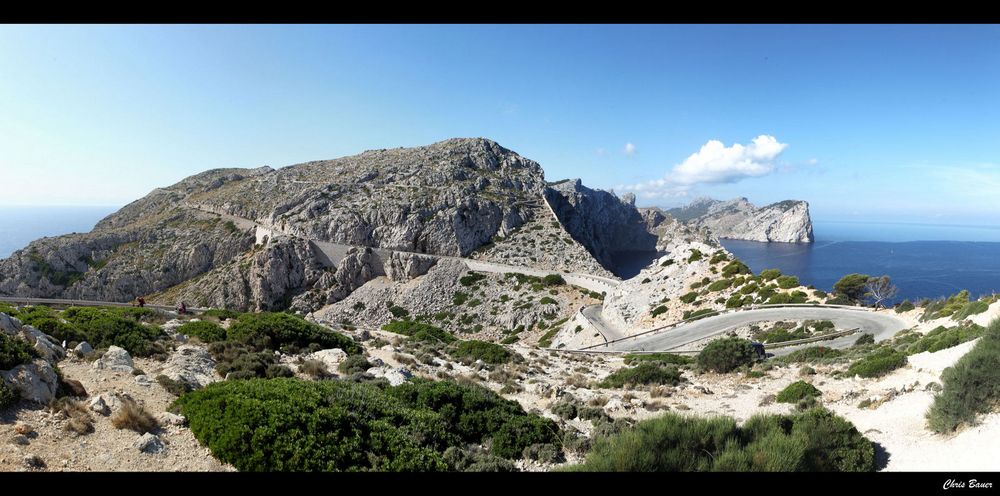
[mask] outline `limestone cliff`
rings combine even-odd
[[[706,229],[717,238],[737,239],[766,242],[810,242],[814,240],[812,225],[807,202],[803,201],[788,200],[757,208],[744,197],[724,202],[705,198],[701,198],[684,207],[666,210],[667,214],[695,229]]]

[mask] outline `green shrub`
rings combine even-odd
[[[792,383],[777,394],[776,401],[783,403],[796,403],[805,398],[818,397],[823,394],[811,384],[800,380]]]
[[[0,379],[0,411],[4,410],[18,403],[21,399],[21,395],[19,391],[9,385],[4,381]]]
[[[969,316],[982,313],[988,310],[989,304],[981,300],[968,303],[952,315],[952,319],[957,320],[966,320]]]
[[[268,369],[273,365],[278,365],[278,359],[271,350],[257,351],[247,344],[229,341],[213,342],[207,347],[216,362],[216,370],[224,377],[231,379],[245,379],[268,376]],[[275,369],[271,369],[273,374]]]
[[[858,346],[868,344],[874,344],[875,342],[874,335],[869,333],[864,333],[854,341],[854,346]]]
[[[156,381],[168,392],[176,396],[180,396],[194,389],[193,387],[185,382],[177,380],[174,380],[162,374],[156,377]]]
[[[753,363],[756,356],[750,341],[745,339],[733,337],[727,337],[711,341],[697,356],[696,363],[700,368],[721,373],[727,373],[739,367]]]
[[[819,346],[802,348],[780,358],[780,360],[789,363],[794,363],[813,362],[819,360],[836,358],[842,356],[843,352],[839,350],[827,347]]]
[[[788,289],[799,286],[799,279],[795,276],[788,276],[784,275],[777,277],[776,281],[779,288],[784,289]]]
[[[686,320],[691,319],[695,319],[717,312],[710,308],[705,308],[700,310],[692,311],[685,311],[682,315],[682,319]]]
[[[452,446],[446,449],[442,456],[450,471],[465,472],[512,472],[516,471],[516,467],[511,461],[480,450],[468,450]]]
[[[713,292],[721,291],[728,288],[732,285],[732,279],[723,279],[710,283],[706,289]]]
[[[561,275],[557,274],[548,274],[542,278],[542,283],[546,286],[559,286],[567,284],[564,279]]]
[[[698,299],[698,294],[693,291],[691,291],[691,292],[681,296],[680,300],[684,302],[685,303],[690,303],[697,299]]]
[[[808,338],[810,334],[804,327],[800,327],[791,332],[783,328],[777,328],[762,334],[759,338],[763,343],[776,343]]]
[[[974,324],[970,326],[959,326],[948,328],[940,326],[921,336],[910,344],[906,349],[906,354],[914,354],[924,352],[936,352],[983,336],[986,331],[983,327]],[[903,341],[897,339],[897,343]]]
[[[655,307],[651,312],[651,317],[656,317],[664,313],[668,310],[666,306],[662,305]]]
[[[513,358],[513,354],[504,347],[496,344],[477,340],[467,340],[453,344],[448,353],[455,359],[460,361],[465,360],[472,362],[477,360],[481,360],[486,363],[494,364],[498,364],[510,362]]]
[[[41,355],[26,341],[18,338],[11,337],[4,333],[0,332],[0,370],[9,370],[19,365],[28,363]]]
[[[87,337],[85,333],[81,331],[71,324],[65,322],[56,317],[40,317],[29,320],[22,320],[25,324],[30,325],[38,330],[55,338],[57,341],[78,342],[86,341]]]
[[[722,275],[726,277],[731,277],[735,275],[742,274],[752,274],[752,271],[745,264],[738,260],[733,260],[722,269]]]
[[[904,301],[895,307],[895,313],[902,313],[910,311],[915,308],[913,304],[908,300],[904,300]]]
[[[775,279],[782,275],[779,269],[765,269],[760,274],[760,278],[765,281],[770,281]]]
[[[131,355],[142,357],[165,353],[165,349],[160,341],[166,339],[166,335],[158,328],[145,325],[139,322],[140,319],[149,317],[155,312],[146,308],[71,307],[62,313],[62,317],[68,321],[82,336],[77,336],[77,341],[85,340],[95,348],[105,348],[115,345],[128,351]]]
[[[977,415],[993,411],[1000,402],[1000,318],[991,321],[983,337],[975,347],[942,373],[941,380],[943,388],[940,393],[935,396],[934,401],[927,413],[929,429],[939,433],[950,433],[963,424],[975,423]]]
[[[820,290],[817,290],[813,291],[813,296],[819,299],[825,299],[829,296],[828,295],[825,291]]]
[[[486,276],[480,273],[469,271],[468,275],[461,277],[459,281],[461,285],[466,287],[471,286],[480,281],[487,278]]]
[[[550,347],[554,338],[558,332],[558,327],[554,327],[546,332],[539,340],[537,344],[539,348],[546,348]]]
[[[202,341],[208,343],[225,340],[227,336],[226,330],[220,326],[212,322],[204,321],[192,321],[184,324],[177,329],[179,333],[199,338]]]
[[[409,336],[417,341],[425,341],[449,343],[453,342],[457,340],[452,334],[438,327],[423,323],[406,320],[393,321],[383,326],[382,329],[391,332]]]
[[[557,304],[557,301],[551,297],[545,296],[546,297],[542,297],[539,301],[540,304],[545,305],[553,304]]]
[[[687,365],[692,363],[693,359],[685,356],[669,353],[649,353],[647,354],[628,354],[624,356],[624,363],[627,365],[633,365],[644,362],[656,362],[664,364],[683,365]]]
[[[662,267],[666,267],[675,263],[675,260],[671,259],[668,259],[666,260],[659,265]]]
[[[829,305],[851,305],[854,303],[850,299],[843,295],[839,295],[835,297],[827,299],[825,303]]]
[[[906,355],[889,348],[882,348],[855,362],[847,369],[847,376],[853,376],[857,375],[866,378],[879,377],[906,365],[907,361]]]
[[[655,361],[644,361],[633,367],[626,367],[613,372],[597,385],[601,388],[621,388],[627,385],[678,385],[681,381],[681,375],[676,366],[668,365]]]
[[[339,348],[348,354],[362,353],[361,347],[347,336],[287,313],[265,313],[250,313],[244,314],[228,328],[227,335],[230,340],[246,343],[258,350],[273,350],[285,348],[294,351],[298,349],[305,348],[314,343],[324,349]]]
[[[853,425],[825,409],[817,408],[806,412],[790,415],[756,415],[740,427],[729,417],[697,418],[670,413],[660,417],[640,422],[631,428],[609,438],[598,438],[583,464],[569,468],[576,471],[622,472],[738,471],[875,471],[875,456],[873,444],[861,435]]]
[[[866,291],[865,286],[871,277],[866,274],[853,273],[844,276],[834,284],[833,290],[840,296],[845,297],[850,304],[860,301],[864,296]]]
[[[392,305],[388,307],[388,309],[391,315],[395,318],[403,318],[409,316],[409,311],[402,307],[396,305]]]
[[[363,373],[373,366],[366,358],[364,355],[358,354],[360,355],[353,355],[348,357],[338,365],[338,371],[344,374],[350,375],[358,373]]]
[[[460,291],[455,291],[453,298],[453,305],[459,306],[463,304],[468,300],[469,296],[468,294]]]
[[[690,250],[691,254],[687,260],[688,264],[702,259],[703,258],[703,254],[700,250],[696,249],[692,249]]]

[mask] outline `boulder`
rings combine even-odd
[[[136,384],[142,386],[147,387],[151,386],[152,383],[151,379],[146,375],[142,374],[134,377]]]
[[[47,404],[54,399],[59,388],[59,378],[51,364],[43,359],[36,359],[30,363],[19,365],[8,371],[0,371],[0,377],[10,386],[19,391],[24,400],[42,404]]]
[[[102,394],[91,399],[87,407],[92,411],[101,415],[106,416],[110,414],[111,410],[106,401],[104,399]]]
[[[216,363],[208,351],[198,346],[190,345],[180,345],[168,359],[161,373],[171,379],[182,382],[197,390],[221,379],[215,370]]]
[[[143,453],[149,453],[153,454],[160,453],[165,449],[165,447],[161,439],[157,436],[150,433],[146,433],[139,437],[135,442],[133,446]]]
[[[100,359],[96,360],[93,365],[95,369],[106,369],[114,371],[124,372],[131,374],[134,370],[134,364],[132,358],[126,350],[116,346],[111,346]]]
[[[339,348],[321,350],[313,353],[307,356],[307,359],[322,361],[330,371],[336,371],[339,365],[347,358],[347,354]]]
[[[94,351],[93,347],[85,341],[78,344],[74,349],[75,352],[85,355]]]
[[[375,377],[385,378],[392,386],[397,386],[406,382],[412,377],[412,373],[404,367],[399,368],[395,368],[388,366],[370,367],[366,372]]]
[[[186,425],[187,421],[185,417],[168,412],[163,412],[157,415],[157,419],[161,425],[168,425],[181,426]]]

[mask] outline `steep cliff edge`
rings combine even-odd
[[[814,238],[808,203],[804,201],[786,200],[757,208],[745,198],[723,201],[701,198],[684,207],[668,209],[667,214],[695,229],[707,229],[714,237],[766,242],[812,242]]]

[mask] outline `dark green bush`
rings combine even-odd
[[[409,311],[402,307],[395,305],[387,307],[389,311],[394,318],[403,318],[409,316]]]
[[[895,307],[895,313],[902,313],[910,311],[914,309],[915,307],[909,300],[905,300]]]
[[[466,287],[471,286],[478,282],[486,278],[486,276],[480,273],[469,271],[467,275],[461,277],[459,281],[461,285]]]
[[[540,304],[544,305],[557,304],[557,301],[551,297],[545,296],[546,297],[542,297],[539,301]]]
[[[906,355],[896,351],[891,348],[881,348],[852,364],[847,371],[847,376],[853,376],[857,375],[866,378],[879,377],[906,365],[907,361]]]
[[[633,367],[626,367],[613,372],[597,385],[601,388],[620,388],[629,385],[678,385],[681,381],[681,374],[676,366],[654,361],[644,361]]]
[[[0,410],[3,410],[16,404],[21,400],[21,396],[20,392],[11,386],[7,385],[5,381],[0,380]]]
[[[982,313],[988,310],[989,304],[981,300],[968,303],[952,315],[953,320],[964,320],[970,316]]]
[[[732,285],[733,281],[732,279],[722,279],[713,282],[708,285],[707,289],[712,292],[721,291],[728,288]]]
[[[278,360],[271,350],[257,351],[248,345],[236,342],[224,341],[209,344],[208,350],[216,362],[216,369],[224,378],[230,373],[229,379],[245,379],[259,377],[267,377],[268,368],[273,365],[278,365]]]
[[[480,450],[468,450],[453,446],[446,449],[442,456],[450,471],[465,472],[512,472],[516,471],[516,467],[511,461]]]
[[[838,297],[842,296],[846,298],[849,303],[844,304],[851,304],[862,300],[866,291],[865,286],[871,277],[866,274],[853,273],[844,276],[834,284],[833,290],[837,293]]]
[[[650,315],[655,318],[659,315],[664,313],[668,310],[666,306],[662,305],[658,306],[652,310]]]
[[[204,311],[203,314],[205,316],[213,317],[217,318],[221,320],[230,320],[239,318],[240,315],[243,315],[239,312],[230,310],[222,309],[216,309],[212,308]]]
[[[783,403],[796,403],[803,399],[813,397],[818,397],[823,394],[811,384],[800,380],[792,383],[777,394],[776,401]]]
[[[685,311],[682,315],[682,319],[686,320],[691,319],[696,319],[700,317],[715,313],[716,311],[710,308],[705,308],[700,310],[690,311],[691,310]]]
[[[752,274],[751,270],[745,264],[738,260],[733,260],[723,268],[722,273],[723,277],[731,277],[735,275],[742,274]]]
[[[397,321],[393,321],[383,326],[382,329],[391,332],[409,336],[417,341],[432,341],[448,343],[456,341],[454,336],[441,328],[427,324],[406,320],[401,320]]]
[[[782,276],[778,276],[776,280],[779,288],[784,289],[788,289],[799,286],[799,279],[795,276],[788,276],[784,275]]]
[[[765,269],[760,274],[760,278],[765,281],[773,280],[782,275],[779,269]]]
[[[184,324],[177,329],[179,333],[199,338],[203,342],[208,343],[225,340],[227,336],[226,330],[220,326],[212,322],[204,321],[192,321]]]
[[[927,413],[928,424],[931,430],[940,433],[950,433],[963,424],[973,424],[976,420],[977,415],[993,411],[1000,402],[1000,320],[993,320],[976,346],[961,358],[951,367],[944,370],[941,377],[943,389],[935,396],[934,401]]]
[[[691,249],[690,252],[691,253],[688,259],[687,260],[688,264],[702,259],[704,255],[703,254],[700,250],[696,249]]]
[[[31,362],[31,360],[40,356],[38,352],[26,341],[18,338],[11,337],[4,333],[0,332],[0,370],[9,370],[19,365]]]
[[[338,371],[344,374],[352,375],[353,374],[366,372],[373,365],[362,355],[353,355],[350,356],[338,365]]]
[[[721,373],[727,373],[741,366],[751,364],[755,360],[756,356],[750,341],[745,339],[734,337],[727,337],[713,340],[697,355],[696,362],[700,368]]]
[[[350,338],[344,335],[290,314],[264,312],[266,313],[249,313],[241,315],[228,329],[227,334],[230,340],[246,343],[257,350],[273,350],[285,348],[295,351],[314,343],[325,349],[338,348],[349,354],[361,353],[361,347]]]
[[[874,344],[875,342],[874,335],[869,333],[864,333],[854,341],[854,346],[858,346],[868,344]]]
[[[843,295],[837,295],[836,297],[827,299],[825,303],[829,305],[851,305],[854,303],[847,297]]]
[[[624,356],[624,363],[627,365],[634,365],[643,362],[656,362],[664,364],[683,365],[691,364],[694,360],[686,356],[669,353],[650,353],[646,354],[629,354]]]
[[[145,308],[70,307],[61,314],[81,335],[75,335],[75,341],[85,340],[95,348],[106,348],[113,345],[125,349],[132,355],[141,357],[165,354],[165,349],[161,341],[167,338],[160,329],[140,323],[140,319],[150,317],[155,312]]]
[[[698,294],[697,292],[692,291],[683,295],[679,298],[682,302],[690,304],[691,303],[697,298]]]
[[[795,363],[812,362],[823,359],[837,358],[843,355],[842,351],[828,347],[818,346],[813,347],[809,347],[797,350],[779,359],[788,363]]]
[[[691,471],[875,471],[874,446],[849,422],[822,408],[817,408],[806,412],[790,415],[756,415],[740,427],[729,417],[697,418],[670,413],[661,417],[640,422],[633,427],[611,437],[597,439],[584,464],[569,468],[576,471],[672,472]]]
[[[486,363],[495,364],[507,363],[513,359],[514,355],[504,347],[496,344],[477,340],[470,340],[466,341],[461,341],[452,345],[448,352],[454,359],[461,361],[466,360],[473,362],[477,360],[481,360]]]
[[[167,391],[176,396],[180,396],[187,392],[193,391],[193,387],[185,382],[171,379],[164,375],[158,375],[155,380]]]
[[[542,278],[542,283],[546,286],[559,286],[567,284],[564,279],[561,275],[557,274],[548,274]]]
[[[906,354],[914,354],[924,352],[936,352],[980,337],[985,334],[986,329],[981,326],[974,324],[970,326],[958,326],[947,328],[940,326],[930,331],[917,339],[906,348]]]

